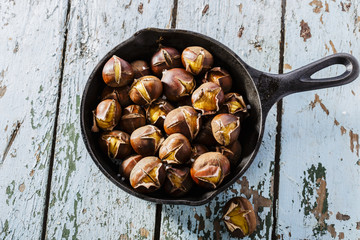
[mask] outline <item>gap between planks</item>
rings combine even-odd
[[[64,74],[64,69],[66,53],[67,40],[68,30],[70,15],[71,4],[71,0],[68,0],[67,4],[66,17],[64,24],[65,29],[64,34],[64,38],[62,52],[61,57],[60,74],[58,91],[55,115],[54,126],[52,137],[52,141],[49,166],[47,184],[44,211],[43,217],[43,221],[41,239],[44,240],[46,239],[48,212],[50,198],[51,186],[53,168],[55,155],[55,150],[57,133],[58,119],[62,90],[62,85]]]

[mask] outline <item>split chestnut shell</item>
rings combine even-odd
[[[113,99],[117,100],[122,107],[125,107],[131,104],[132,103],[128,93],[129,93],[130,87],[131,86],[126,86],[117,88],[113,88],[108,86],[106,86],[103,91],[101,95],[101,98],[102,100],[107,99]]]
[[[121,164],[119,168],[119,173],[120,171],[121,175],[127,179],[129,179],[130,175],[130,174],[132,170],[135,166],[143,157],[140,155],[134,155],[125,159]]]
[[[130,84],[134,77],[134,74],[131,65],[126,61],[114,55],[108,60],[104,66],[102,73],[102,76],[104,81],[108,86],[113,87],[122,87],[126,85]]]
[[[221,87],[215,83],[212,82],[208,82],[203,84],[196,89],[192,95],[191,100],[192,100],[192,104],[195,109],[201,111],[203,115],[215,114],[216,112],[220,110],[220,108],[224,102],[224,95],[223,91]]]
[[[154,101],[161,96],[163,88],[162,85],[161,81],[157,77],[148,75],[135,80],[136,81],[132,84],[131,89],[129,93],[130,99],[135,103],[139,105],[148,105],[152,103]]]
[[[135,78],[139,78],[147,75],[151,75],[151,72],[147,63],[148,62],[146,62],[142,60],[138,60],[131,62],[132,70],[133,68],[134,76]]]
[[[185,49],[182,53],[181,58],[183,64],[186,70],[194,75],[199,75],[204,73],[210,69],[212,67],[213,63],[213,57],[210,52],[203,48],[198,46],[190,46]]]
[[[174,108],[168,101],[160,99],[158,99],[150,105],[148,107],[146,110],[147,119],[149,123],[154,125],[160,128],[163,128],[164,121],[168,113],[174,109]]]
[[[107,99],[100,102],[97,107],[93,112],[93,117],[94,121],[92,129],[93,132],[98,132],[99,128],[105,131],[111,131],[118,123],[120,119],[122,110],[120,105],[116,100],[112,99]]]
[[[220,67],[216,67],[214,68],[213,68],[207,72],[206,72],[204,80],[206,82],[213,82],[217,84],[222,88],[224,93],[228,92],[231,90],[232,84],[232,79],[229,73],[224,69]]]
[[[106,132],[102,134],[101,135],[99,140],[100,146],[105,154],[110,158],[113,159],[123,159],[130,155],[132,151],[132,149],[130,143],[130,137],[127,133],[120,131],[115,130],[110,132]]]
[[[191,145],[188,139],[183,135],[179,133],[176,133],[172,134],[167,138],[165,140],[162,144],[159,150],[159,156],[162,161],[167,163],[168,164],[181,164],[186,163],[189,159],[191,155]]]
[[[155,155],[164,139],[162,135],[160,130],[156,127],[152,125],[147,125],[137,129],[132,133],[130,137],[130,141],[131,145],[135,152],[143,156],[151,156]]]
[[[120,121],[120,128],[126,132],[130,134],[135,130],[140,127],[144,126],[146,123],[146,115],[144,110],[138,105],[130,105],[123,110],[123,114]]]
[[[188,191],[189,192],[193,185],[193,181],[192,181],[190,173],[190,169],[188,167],[180,166],[167,166],[166,169],[166,178],[164,184],[164,190],[170,195],[174,197],[184,196]]]
[[[151,60],[151,68],[153,72],[156,76],[161,77],[164,70],[172,69],[173,68],[177,68],[181,67],[181,56],[179,52],[174,48],[170,47],[161,47],[153,56]]]
[[[196,84],[193,75],[181,68],[174,68],[164,72],[161,80],[163,84],[164,95],[171,101],[178,101],[188,96],[192,93],[194,89]]]
[[[213,118],[211,122],[212,132],[214,137],[218,143],[222,145],[227,146],[233,143],[238,139],[240,132],[240,122],[239,118],[231,114],[218,114]]]

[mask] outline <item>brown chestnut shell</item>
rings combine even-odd
[[[159,156],[162,161],[168,164],[183,164],[189,161],[191,154],[192,148],[191,150],[191,145],[188,139],[183,135],[179,133],[174,133],[167,137],[163,143],[162,144],[159,150]]]
[[[143,157],[140,155],[134,155],[125,159],[121,164],[119,168],[119,171],[121,175],[127,179],[129,179],[130,175],[130,174],[132,170],[135,166]]]
[[[162,135],[160,130],[155,126],[151,125],[146,125],[144,126],[139,128],[134,131],[133,132],[130,137],[130,141],[131,145],[135,152],[143,156],[151,156],[155,155],[164,139]]]
[[[178,68],[182,66],[181,61],[181,56],[179,52],[174,48],[161,46],[159,50],[154,54],[151,60],[151,68],[153,72],[156,76],[161,77],[164,70],[166,70],[174,68]]]
[[[148,107],[146,110],[146,114],[148,122],[162,129],[163,127],[164,121],[168,113],[174,109],[174,108],[168,101],[161,99],[159,99],[155,101],[150,105]]]
[[[173,101],[178,101],[188,96],[193,92],[196,85],[195,79],[194,78],[192,74],[181,68],[174,68],[164,72],[161,80],[163,84],[163,88],[164,94],[168,100]]]
[[[120,105],[116,100],[112,99],[105,99],[98,104],[96,109],[93,112],[93,126],[91,130],[94,132],[98,132],[99,128],[105,131],[110,131],[114,129],[114,128],[118,123],[121,117],[122,110]]]
[[[106,86],[102,92],[101,97],[102,100],[107,99],[114,99],[118,101],[121,106],[121,107],[125,107],[131,104],[132,102],[129,96],[130,86],[126,86],[117,88],[113,88],[108,86]]]
[[[114,55],[105,63],[102,73],[102,76],[104,81],[108,86],[113,87],[122,87],[131,83],[134,78],[134,74],[131,65],[126,61]]]
[[[240,122],[239,118],[231,114],[218,114],[213,118],[211,122],[212,132],[214,137],[218,143],[222,145],[227,146],[233,143],[238,139],[240,132]]]
[[[200,144],[194,144],[192,148],[192,152],[191,154],[189,163],[191,163],[191,164],[201,155],[207,152],[209,152],[208,148],[204,145]]]
[[[130,105],[124,109],[123,112],[120,122],[120,128],[126,132],[130,134],[135,130],[145,125],[146,123],[146,114],[142,107],[138,105]]]
[[[130,138],[129,134],[126,133],[121,131],[114,130],[114,131],[102,133],[99,140],[100,146],[103,151],[109,158],[114,159],[123,159],[130,155],[132,151],[132,149],[130,143]]]
[[[204,73],[210,69],[212,67],[213,63],[213,57],[210,52],[203,48],[198,46],[191,46],[184,49],[181,56],[182,63],[186,70],[194,75],[200,75]]]
[[[166,169],[166,178],[164,184],[164,188],[165,192],[174,197],[179,197],[184,195],[188,192],[189,192],[193,185],[193,182],[190,173],[190,168],[182,166],[167,166]]]
[[[201,111],[203,115],[215,114],[216,112],[220,110],[220,108],[224,102],[224,94],[221,87],[215,83],[211,82],[207,82],[199,86],[193,93],[191,98],[194,109]]]
[[[137,60],[132,62],[131,61],[131,65],[134,73],[134,78],[136,78],[136,79],[144,76],[151,75],[151,72],[149,67],[146,61],[141,60]]]
[[[202,144],[206,146],[214,146],[218,144],[213,135],[211,127],[211,123],[212,117],[211,119],[207,119],[203,120],[203,124],[202,124],[199,132],[196,137],[194,141],[196,143]]]
[[[232,79],[229,73],[224,69],[220,67],[215,67],[206,72],[204,79],[205,82],[213,82],[219,85],[222,89],[224,93],[226,93],[230,91],[232,87]]]
[[[242,147],[239,141],[237,139],[235,142],[228,146],[216,146],[216,151],[221,153],[227,157],[230,162],[232,167],[236,167],[241,157]]]
[[[148,75],[135,80],[135,81],[132,85],[129,93],[130,99],[135,103],[139,105],[148,105],[152,103],[154,101],[161,96],[163,88],[161,81],[157,77],[149,75]]]

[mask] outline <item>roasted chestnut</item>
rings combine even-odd
[[[196,137],[194,141],[197,143],[202,144],[208,146],[215,146],[217,143],[213,135],[211,127],[211,122],[212,118],[210,119],[203,120],[203,124],[202,124],[199,132]]]
[[[216,146],[216,151],[221,153],[227,157],[233,167],[236,167],[241,156],[242,148],[240,142],[237,140],[235,140],[231,145],[227,146]]]
[[[169,47],[160,47],[160,48],[153,56],[151,60],[151,68],[153,72],[156,76],[161,77],[164,70],[166,70],[174,68],[178,68],[182,66],[181,63],[181,58],[180,54],[175,48]]]
[[[195,81],[193,75],[181,68],[174,68],[164,72],[161,80],[163,84],[163,90],[166,97],[168,99],[171,101],[178,101],[183,98],[190,95],[193,91],[195,87]]]
[[[201,111],[203,115],[215,114],[220,108],[224,102],[224,94],[220,86],[215,83],[211,82],[208,82],[203,84],[196,89],[192,95],[192,99],[191,97],[193,107],[197,110]]]
[[[144,110],[138,105],[130,105],[124,109],[123,112],[120,122],[120,128],[126,132],[130,134],[135,130],[140,127],[144,126],[146,123],[146,114]]]
[[[241,238],[247,236],[251,234],[255,231],[256,227],[256,217],[255,212],[252,205],[246,198],[240,197],[236,197],[231,199],[227,202],[223,208],[224,214],[222,218],[228,230],[233,237]]]
[[[194,144],[192,148],[192,154],[191,152],[190,162],[191,164],[201,155],[209,151],[207,147],[201,144]]]
[[[137,129],[132,133],[130,137],[130,141],[131,145],[135,152],[143,156],[150,156],[155,155],[164,139],[162,136],[161,131],[156,127],[152,125],[147,125]]]
[[[159,189],[162,185],[165,179],[166,175],[165,168],[163,164],[159,158],[152,156],[146,157],[141,159],[135,166],[132,170],[130,174],[130,184],[136,191],[146,193],[153,192]]]
[[[159,156],[162,161],[167,163],[168,164],[182,164],[187,162],[190,158],[192,149],[189,140],[183,135],[179,133],[175,133],[168,136],[162,144],[159,150]]]
[[[101,135],[99,140],[100,146],[105,154],[110,158],[113,159],[123,159],[131,154],[132,150],[130,143],[130,137],[127,133],[120,131],[115,130],[110,132],[106,132],[102,134]]]
[[[183,64],[186,70],[194,75],[197,75],[202,74],[209,70],[212,66],[213,64],[213,56],[205,49],[201,47],[197,46],[192,46],[184,49],[182,53],[181,58]]]
[[[219,114],[215,116],[211,122],[212,132],[214,137],[218,143],[222,145],[227,146],[233,143],[237,140],[240,133],[240,122],[239,118],[231,114]]]
[[[143,157],[140,155],[134,155],[125,159],[121,164],[119,168],[119,173],[120,171],[121,175],[127,179],[129,179],[130,175],[130,174],[132,170],[135,166]]]
[[[232,79],[230,75],[226,70],[221,68],[222,67],[217,67],[213,68],[207,72],[206,73],[204,79],[205,82],[212,82],[218,84],[222,89],[224,93],[228,92],[231,90],[232,84]]]
[[[146,61],[141,60],[138,60],[131,62],[131,64],[134,74],[134,78],[139,78],[144,76],[151,75],[151,72],[149,67]]]
[[[164,188],[165,192],[174,197],[177,197],[185,195],[191,188],[193,186],[193,182],[191,178],[190,171],[191,170],[187,167],[179,166],[167,166],[166,169],[166,178],[164,184]]]
[[[232,114],[236,116],[240,117],[240,121],[241,121],[247,118],[249,115],[247,107],[243,98],[240,94],[236,93],[229,93],[225,95],[225,102],[223,105],[224,110],[225,108],[225,112]]]
[[[107,86],[106,86],[103,91],[101,95],[101,98],[102,100],[107,99],[113,99],[117,100],[122,107],[125,107],[131,104],[132,103],[128,93],[129,93],[130,89],[130,86],[126,86],[118,88],[114,88]]]
[[[180,133],[182,134],[191,141],[195,138],[198,133],[201,126],[201,119],[200,114],[198,114],[194,108],[187,106],[183,106],[175,109],[168,113],[165,119],[164,124],[164,129],[167,134],[170,135],[174,133]]]
[[[135,103],[139,105],[148,105],[152,103],[154,101],[161,96],[163,88],[162,85],[161,81],[157,77],[148,75],[135,80],[136,81],[132,84],[131,89],[129,93],[130,99]]]
[[[118,123],[120,119],[122,110],[120,105],[116,100],[112,99],[107,99],[100,102],[97,107],[93,112],[93,119],[94,121],[92,129],[93,132],[98,132],[99,128],[106,131],[110,130],[111,131]]]
[[[114,55],[114,56],[109,59],[104,66],[102,73],[102,76],[104,81],[108,86],[113,87],[122,87],[131,83],[131,82],[134,78],[134,74],[131,65],[126,61]]]
[[[220,185],[223,180],[230,172],[230,163],[228,159],[222,154],[218,152],[208,152],[199,156],[195,161],[192,166],[191,171],[190,169],[191,176],[195,183],[202,187],[210,189],[214,189]]]
[[[163,128],[164,121],[168,113],[174,109],[174,107],[168,102],[165,100],[159,99],[155,101],[154,101],[146,110],[147,119],[149,123],[154,125],[160,128]]]

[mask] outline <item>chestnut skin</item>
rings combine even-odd
[[[105,99],[98,104],[96,109],[93,112],[93,126],[91,130],[94,132],[98,132],[99,128],[105,131],[110,131],[114,129],[114,128],[118,123],[121,117],[122,110],[120,105],[116,100],[112,99]]]
[[[170,135],[174,133],[180,133],[182,134],[191,141],[195,138],[198,133],[201,126],[201,119],[200,114],[197,113],[195,109],[189,106],[183,106],[175,109],[168,113],[165,119],[164,124],[164,129],[167,134]]]
[[[102,73],[102,76],[104,81],[108,86],[113,87],[122,87],[131,83],[134,78],[134,74],[131,65],[126,61],[114,55],[105,63]]]
[[[222,154],[218,152],[208,152],[199,156],[194,162],[190,171],[193,181],[200,186],[209,189],[214,189],[218,187],[226,176],[230,173],[230,163],[228,159]]]
[[[140,160],[131,171],[129,180],[131,185],[136,191],[140,192],[145,193],[153,192],[157,190],[163,185],[166,175],[165,169],[164,165],[159,158],[152,156],[148,156],[150,157],[145,157]]]
[[[182,166],[167,166],[166,169],[166,178],[164,184],[164,189],[166,193],[173,197],[179,197],[184,195],[188,192],[189,192],[193,185],[193,182],[190,174],[190,170],[188,167]]]
[[[191,164],[201,155],[207,152],[209,152],[208,148],[205,146],[201,144],[194,144],[192,148],[192,151],[189,163],[191,163]]]
[[[135,166],[143,157],[140,155],[134,155],[125,159],[121,164],[119,168],[119,173],[120,171],[121,175],[127,179],[129,179],[130,175],[130,174],[132,170]]]
[[[130,86],[126,86],[117,88],[113,88],[108,86],[106,86],[102,92],[101,97],[102,100],[109,99],[114,99],[118,101],[121,106],[121,107],[125,107],[131,104],[132,102],[130,98],[128,93],[130,90]]]
[[[146,114],[148,122],[162,129],[163,127],[164,121],[168,113],[174,109],[174,107],[167,101],[162,99],[158,99],[155,101],[150,105],[148,107],[146,110]]]
[[[151,60],[151,68],[153,72],[156,76],[161,77],[162,75],[164,70],[172,69],[173,68],[178,68],[182,66],[181,61],[181,56],[179,52],[174,48],[161,46],[159,50],[154,54]]]
[[[212,54],[205,49],[199,46],[191,46],[184,49],[181,56],[182,63],[186,70],[194,75],[199,75],[203,74],[209,70],[212,67],[213,63],[213,58]]]
[[[235,142],[228,146],[216,146],[216,151],[221,153],[227,157],[232,167],[236,167],[237,166],[241,156],[242,148],[242,147],[239,141],[237,139]]]
[[[232,114],[238,117],[240,117],[240,121],[242,122],[250,115],[248,111],[247,106],[243,98],[244,97],[237,93],[229,93],[225,95],[225,103],[223,104],[223,108],[221,112],[228,113]]]
[[[134,78],[136,78],[136,79],[144,76],[151,75],[151,72],[149,67],[146,61],[141,60],[137,60],[132,62],[131,61],[131,65],[134,73]]]
[[[138,105],[130,105],[123,110],[123,114],[120,121],[120,128],[126,132],[130,134],[135,130],[145,125],[146,123],[146,114],[142,107]]]
[[[205,119],[202,121],[203,123],[198,134],[197,135],[194,141],[196,143],[211,147],[216,145],[218,144],[213,135],[211,127],[211,120],[214,118],[209,118],[211,119]]]
[[[156,127],[152,125],[146,125],[144,126],[139,128],[134,131],[133,132],[130,137],[130,141],[131,145],[135,152],[143,156],[153,156],[155,155],[164,139],[162,136],[161,131]]]
[[[204,82],[213,82],[219,85],[222,89],[224,93],[226,93],[230,91],[232,87],[232,79],[229,73],[224,69],[220,67],[216,67],[214,68],[213,68],[207,72],[206,73],[204,78]]]
[[[131,89],[129,93],[130,99],[135,103],[139,105],[148,105],[152,103],[154,101],[161,96],[163,89],[162,83],[161,82],[158,78],[154,76],[148,75],[135,80],[136,81],[132,84]]]
[[[163,88],[164,94],[168,100],[177,102],[185,97],[190,96],[194,90],[196,84],[193,75],[185,70],[186,69],[178,68],[174,68],[164,72],[161,80],[163,84]]]
[[[183,135],[179,133],[175,133],[168,136],[162,144],[159,150],[159,156],[162,161],[168,164],[182,164],[187,162],[190,158],[192,149],[191,150],[191,145],[188,139]]]
[[[218,114],[213,118],[211,122],[212,132],[214,137],[219,144],[226,146],[230,145],[235,142],[238,138],[240,133],[240,122],[239,118],[231,114]]]
[[[123,159],[131,154],[132,150],[130,143],[130,138],[129,134],[126,133],[121,131],[114,130],[114,131],[102,133],[99,139],[99,143],[101,148],[103,151],[109,158],[114,159]]]
[[[219,111],[225,99],[224,94],[221,87],[215,83],[211,82],[207,82],[199,86],[193,93],[191,98],[192,102],[192,105],[196,110],[201,111],[203,115],[207,115],[214,114],[218,111]]]

